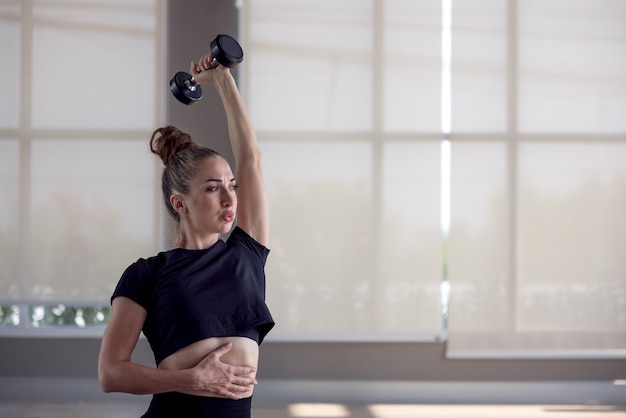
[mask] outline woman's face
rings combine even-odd
[[[224,158],[219,156],[206,159],[199,163],[198,172],[195,178],[191,181],[189,193],[183,196],[186,210],[186,217],[190,223],[192,230],[200,235],[216,233],[221,234],[229,232],[234,221],[237,207],[236,182],[229,164]]]

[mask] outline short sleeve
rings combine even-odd
[[[260,258],[263,265],[265,265],[268,256],[270,251],[268,248],[261,244],[239,227],[235,227],[235,228],[230,235],[227,242],[229,245],[236,244],[240,245],[246,248],[251,251],[255,254]]]
[[[130,265],[123,273],[117,285],[111,298],[111,303],[117,296],[122,296],[127,297],[146,309],[148,309],[150,300],[149,279],[148,269],[146,260],[141,259]]]

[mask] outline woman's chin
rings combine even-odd
[[[224,234],[228,233],[232,230],[233,226],[233,223],[228,223],[223,225],[221,233]]]

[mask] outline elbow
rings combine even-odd
[[[111,393],[116,391],[111,388],[112,387],[106,386],[107,385],[101,383],[100,386],[103,393]]]
[[[262,157],[260,148],[258,146],[254,146],[246,149],[242,149],[236,159],[238,163],[244,163],[252,166],[256,166],[261,164]]]
[[[114,386],[110,380],[106,375],[99,372],[98,375],[98,380],[101,390],[105,393],[110,393],[115,391]]]
[[[104,393],[108,393],[115,392],[119,391],[116,384],[116,380],[113,375],[109,367],[100,364],[98,368],[98,382],[101,389]]]

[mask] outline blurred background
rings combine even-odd
[[[213,1],[189,0],[0,0],[0,194],[0,399],[76,399],[101,398],[95,373],[100,339],[108,317],[110,295],[126,265],[171,246],[174,234],[160,198],[160,162],[149,153],[148,140],[154,128],[172,123],[232,160],[223,110],[214,92],[206,88],[202,102],[189,108],[173,100],[167,85],[171,76],[208,52],[210,41],[221,32],[236,37],[245,51],[244,62],[234,70],[262,146],[272,217],[267,299],[277,324],[262,347],[256,401],[419,402],[626,403],[626,3],[620,0],[265,0]],[[148,345],[141,339],[135,360],[154,364]]]

